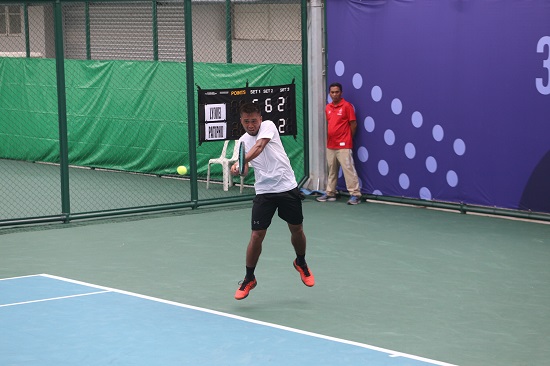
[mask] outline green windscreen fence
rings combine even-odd
[[[185,64],[172,62],[96,61],[65,60],[66,84],[69,154],[71,165],[159,175],[174,175],[178,165],[189,165],[187,97],[185,87]],[[0,91],[2,95],[0,102],[0,150],[4,159],[59,163],[59,139],[57,123],[55,60],[3,58],[0,63],[3,72],[0,76]],[[301,67],[292,65],[266,65],[200,64],[195,65],[195,80],[198,86],[206,88],[238,88],[247,85],[256,86],[285,84],[301,77]],[[197,148],[197,169],[200,176],[205,176],[208,160],[223,148],[223,142],[206,142]],[[286,136],[284,142],[296,172],[303,173],[302,136],[298,135],[296,139]],[[297,84],[297,101],[302,100],[301,85]],[[298,126],[302,124],[301,110],[297,111]],[[213,167],[213,175],[218,175],[219,167]],[[197,117],[191,119],[191,123],[196,123]]]
[[[217,160],[226,146],[226,157],[231,158],[234,142],[214,141],[198,143],[197,88],[210,89],[257,87],[295,83],[297,135],[282,138],[298,181],[304,177],[306,166],[304,129],[306,114],[302,80],[304,71],[301,61],[302,42],[299,31],[302,23],[302,2],[259,2],[247,5],[236,2],[188,2],[194,12],[185,13],[185,1],[162,4],[148,2],[115,2],[106,3],[68,2],[13,5],[0,5],[12,18],[11,37],[0,38],[0,193],[3,197],[0,209],[0,225],[42,220],[65,221],[76,218],[184,207],[188,207],[250,199],[254,193],[253,171],[245,178],[243,188],[238,177],[224,185],[223,165]],[[262,52],[266,42],[247,32],[244,24],[253,12],[283,19],[286,12],[295,30],[287,40],[272,27],[268,36],[272,38],[270,52],[277,55],[270,64]],[[193,23],[193,63],[190,69],[185,56],[190,44],[185,44],[185,21]],[[53,42],[62,26],[63,48]],[[176,169],[182,165],[187,167],[188,173],[179,176]],[[213,31],[210,25],[218,20],[222,24]],[[63,158],[63,143],[67,146],[67,162]],[[12,25],[18,16],[21,20],[20,28]],[[188,111],[190,101],[195,108]]]

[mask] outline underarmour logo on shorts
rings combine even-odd
[[[253,224],[260,224],[260,221],[253,221]]]

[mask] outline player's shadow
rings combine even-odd
[[[532,173],[525,187],[518,207],[522,210],[528,210],[538,212],[543,212],[550,213],[550,152],[549,150],[539,162]]]

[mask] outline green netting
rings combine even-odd
[[[189,165],[190,161],[182,161],[181,156],[188,156],[188,124],[185,82],[185,65],[181,63],[164,62],[114,61],[88,61],[66,60],[65,69],[68,76],[66,85],[68,137],[71,165],[164,175],[173,174],[178,165]],[[0,91],[3,97],[0,101],[0,157],[28,161],[58,162],[59,141],[54,60],[5,58],[0,60],[3,72],[0,76]],[[195,64],[195,80],[198,85],[207,88],[219,88],[245,86],[248,81],[251,86],[286,84],[294,79],[300,80],[301,67],[294,65]],[[199,173],[203,173],[212,151],[221,151],[222,143],[209,142],[198,148],[197,165]],[[297,157],[303,153],[297,144],[287,142],[287,151],[291,157]],[[297,104],[301,105],[301,82],[297,87]],[[295,158],[297,173],[303,172],[303,164]],[[297,124],[301,127],[302,119],[299,114]]]
[[[224,142],[197,143],[197,87],[208,89],[278,85],[296,82],[297,137],[286,136],[282,139],[299,181],[305,175],[302,65],[301,12],[305,2],[297,0],[280,1],[276,0],[258,1],[248,5],[239,1],[217,2],[192,2],[192,15],[181,0],[158,3],[143,1],[74,2],[61,0],[9,5],[10,17],[0,35],[0,169],[0,193],[4,199],[0,208],[0,225],[19,220],[62,216],[67,219],[84,214],[107,214],[113,211],[156,209],[160,206],[177,207],[252,197],[253,173],[246,177],[244,190],[224,185],[221,165],[213,163],[207,186],[207,170],[209,160],[220,156]],[[186,25],[193,23],[192,50],[187,43]],[[190,172],[180,177],[176,172],[178,165],[186,165]],[[193,52],[193,68],[187,68],[186,55]],[[194,105],[193,116],[188,116],[189,101]]]
[[[0,157],[4,158],[21,160],[58,162],[59,150],[59,142],[55,60],[44,59],[0,58]]]

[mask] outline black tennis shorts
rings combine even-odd
[[[280,193],[269,193],[256,195],[253,202],[251,225],[252,230],[264,230],[268,228],[276,211],[278,210],[278,216],[289,224],[296,225],[302,224],[303,220],[302,205],[302,195],[298,187],[289,191]]]

